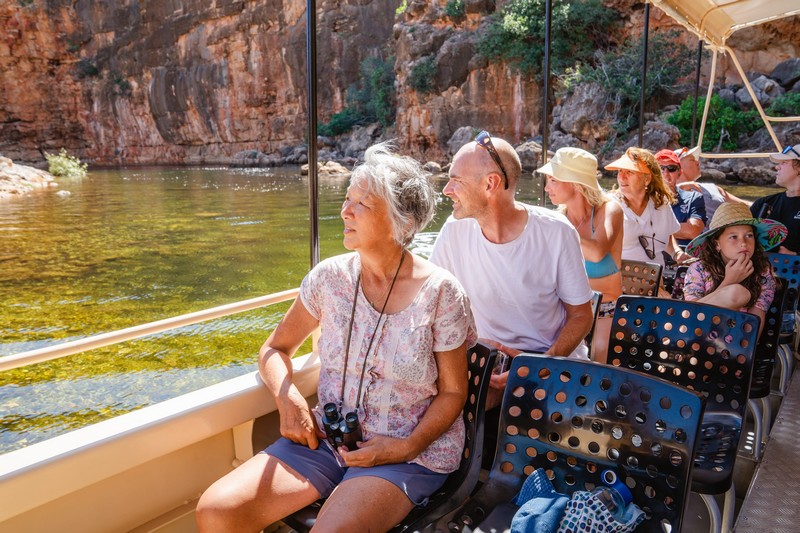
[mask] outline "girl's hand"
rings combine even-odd
[[[414,458],[406,456],[411,452],[407,448],[405,439],[399,439],[381,435],[377,435],[364,442],[357,442],[358,449],[351,451],[344,447],[340,447],[338,450],[346,466],[368,467],[385,464],[391,464],[404,462]]]
[[[738,257],[728,262],[725,268],[725,276],[721,285],[725,285],[738,284],[753,273],[754,269],[751,259],[744,254],[740,254]]]

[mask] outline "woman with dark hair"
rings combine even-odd
[[[258,531],[324,496],[327,500],[317,516],[316,528],[328,531],[386,531],[400,522],[415,505],[423,505],[459,465],[464,442],[464,427],[461,413],[467,395],[467,348],[477,340],[469,303],[460,283],[448,272],[406,250],[415,233],[424,228],[433,217],[438,196],[417,161],[392,154],[384,144],[367,149],[364,163],[354,170],[341,211],[344,227],[344,246],[355,253],[336,256],[321,262],[303,279],[299,297],[259,351],[259,374],[278,407],[282,438],[213,484],[199,499],[196,515],[199,531]],[[317,406],[312,409],[292,382],[292,354],[319,327],[321,331],[318,343],[320,366]]]
[[[763,253],[779,245],[787,236],[787,228],[782,224],[773,220],[754,218],[745,204],[735,203],[724,203],[716,210],[708,230],[691,241],[687,246],[687,253],[700,259],[688,268],[683,288],[684,299],[688,301],[698,301],[755,314],[760,317],[763,330],[765,317],[774,297],[776,284],[771,265]]]

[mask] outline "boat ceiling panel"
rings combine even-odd
[[[800,0],[650,0],[651,4],[657,7],[702,39],[710,46],[714,48],[722,47],[731,34],[740,29],[773,20],[800,14]]]

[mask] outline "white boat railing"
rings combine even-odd
[[[55,359],[122,342],[139,338],[193,324],[259,308],[295,299],[299,293],[299,287],[284,291],[220,306],[192,313],[182,315],[101,334],[77,340],[6,356],[0,358],[0,371],[9,370]]]

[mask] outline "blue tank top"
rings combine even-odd
[[[610,252],[599,261],[595,262],[585,260],[585,268],[588,278],[592,279],[605,277],[618,272],[620,272]],[[593,205],[591,215],[591,234],[593,238],[595,232],[594,217],[595,209]]]

